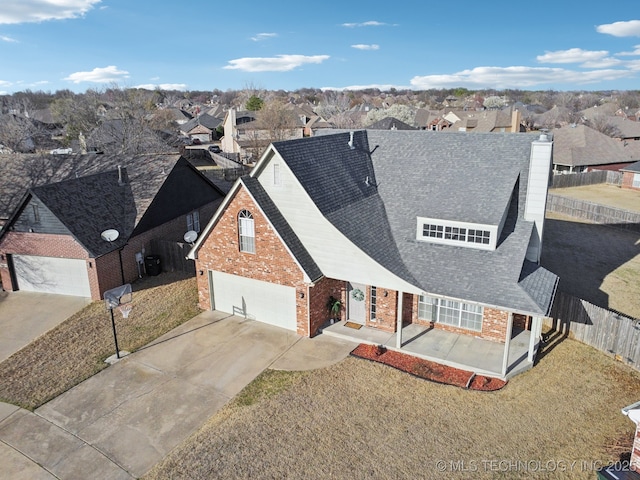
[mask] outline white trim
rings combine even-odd
[[[498,225],[481,224],[466,222],[446,220],[428,217],[424,217],[418,216],[416,223],[416,240],[423,242],[440,244],[485,250],[495,250],[497,242],[498,233]],[[465,229],[465,241],[442,238],[432,237],[425,237],[423,234],[423,229],[425,225],[430,225]],[[470,242],[466,239],[468,235],[468,230],[476,230],[487,231],[490,233],[489,244]]]

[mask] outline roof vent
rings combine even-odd
[[[348,143],[349,148],[351,149],[355,149],[354,142],[354,133],[352,130],[350,133],[350,139]]]

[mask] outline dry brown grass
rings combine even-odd
[[[144,479],[187,478],[349,478],[595,478],[594,463],[618,460],[614,452],[632,447],[619,445],[621,436],[633,430],[634,425],[620,413],[620,408],[638,400],[640,396],[640,374],[580,343],[567,339],[554,346],[534,369],[511,380],[503,390],[490,393],[473,391],[427,382],[383,365],[351,357],[331,368],[308,372],[267,371],[150,472]]]
[[[110,316],[103,302],[94,302],[7,359],[0,364],[0,400],[33,410],[106,367],[104,359],[116,353]],[[133,284],[133,309],[128,318],[124,320],[118,311],[113,310],[120,350],[134,351],[166,332],[198,314],[196,280],[177,273],[165,273],[156,277],[147,277]]]

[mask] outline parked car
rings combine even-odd
[[[192,142],[193,145],[202,145],[202,143],[200,139],[196,138],[194,138]]]
[[[208,150],[213,153],[217,153],[217,154],[221,153],[221,148],[217,145],[213,145],[209,147]]]
[[[72,152],[72,148],[58,148],[53,150],[52,151],[51,149],[50,154],[54,155],[58,155],[71,154]]]

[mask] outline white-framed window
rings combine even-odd
[[[187,231],[192,231],[200,232],[199,212],[197,210],[187,214]]]
[[[640,173],[635,173],[633,177],[632,186],[632,187],[636,188],[640,188]]]
[[[436,322],[456,327],[477,331],[482,331],[483,306],[446,299],[442,299],[421,295],[418,301],[418,318],[429,321]]]
[[[375,286],[371,286],[370,289],[370,321],[373,322],[377,322],[377,289]]]
[[[495,248],[495,239],[497,227],[494,226],[434,219],[433,218],[417,217],[417,240],[435,243],[463,246],[487,250]]]
[[[273,166],[273,182],[274,186],[279,186],[282,184],[281,181],[281,177],[280,166],[278,163],[274,163]]]
[[[238,218],[239,247],[241,252],[255,253],[255,235],[254,220],[250,211],[242,209],[239,213]]]

